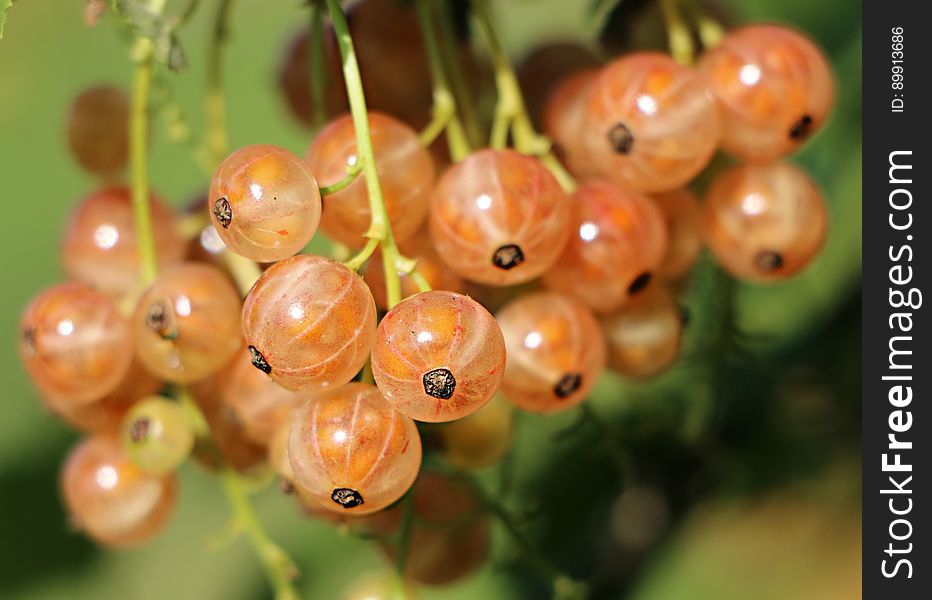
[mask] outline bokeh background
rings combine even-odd
[[[637,599],[848,599],[860,597],[860,40],[859,6],[847,0],[720,0],[716,5],[727,22],[780,21],[807,31],[825,47],[837,72],[838,98],[833,120],[793,161],[803,165],[824,190],[831,209],[831,233],[823,254],[803,275],[781,286],[733,286],[703,261],[684,295],[692,315],[684,356],[672,372],[649,384],[634,384],[608,374],[590,401],[614,428],[610,434],[583,424],[556,438],[573,420],[573,415],[518,418],[515,448],[506,466],[481,475],[492,486],[507,474],[510,484],[506,503],[526,518],[527,532],[545,553],[574,576],[592,582],[594,597]],[[76,435],[44,412],[20,365],[16,349],[18,315],[30,296],[61,278],[59,241],[69,209],[96,184],[80,171],[67,152],[64,125],[68,103],[83,87],[104,82],[127,86],[132,74],[126,50],[112,19],[89,31],[83,24],[83,2],[25,0],[13,5],[0,47],[0,200],[4,209],[0,313],[0,541],[0,598],[191,599],[267,598],[265,580],[245,541],[208,553],[206,541],[226,523],[227,507],[214,478],[193,464],[183,468],[177,515],[168,530],[148,547],[121,553],[104,551],[69,529],[58,497],[57,470]],[[298,0],[242,0],[235,4],[226,61],[229,126],[232,146],[272,142],[302,154],[311,135],[290,118],[273,84],[285,39],[308,21]],[[334,598],[356,576],[388,564],[373,545],[303,516],[273,487],[254,497],[262,520],[302,567],[301,589],[307,598]],[[515,58],[549,38],[587,39],[589,0],[494,0],[506,45]],[[422,590],[423,598],[538,598],[548,594],[504,532],[496,526],[491,558],[480,572],[454,587]],[[150,151],[153,187],[179,207],[205,188],[208,182],[184,148],[167,140],[163,124],[157,122]],[[199,132],[206,51],[213,2],[209,0],[181,36],[191,67],[174,80],[177,99]],[[661,22],[651,1],[622,0],[605,37],[614,42],[656,43]]]

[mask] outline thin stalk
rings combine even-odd
[[[420,292],[427,292],[432,291],[432,287],[426,278],[420,273],[416,269],[408,275],[412,280],[417,285]]]
[[[476,147],[483,145],[482,130],[474,97],[464,75],[456,41],[456,34],[450,0],[441,0],[440,5],[440,48],[445,66],[450,79],[451,85],[467,138],[471,146]]]
[[[459,108],[450,87],[443,63],[438,42],[430,12],[429,0],[417,0],[416,6],[422,34],[427,52],[430,71],[433,82],[434,120],[443,123],[453,160],[458,161],[466,157],[471,150],[459,112]]]
[[[137,64],[134,79],[130,129],[130,168],[133,214],[139,249],[141,281],[143,285],[147,285],[155,279],[157,268],[157,258],[153,233],[149,195],[147,152],[149,117],[149,100],[153,68],[152,48],[149,40],[140,39],[138,43],[144,48],[142,57]]]
[[[310,92],[312,104],[312,126],[316,131],[326,123],[327,113],[325,92],[326,84],[326,69],[324,61],[324,35],[323,12],[318,2],[309,2],[311,16],[308,42],[309,62],[311,70],[309,80],[311,87]]]
[[[368,119],[368,115],[358,63],[348,25],[339,0],[326,0],[329,13],[335,31],[343,62],[343,71],[357,143],[357,159],[361,167],[366,183],[369,198],[371,215],[371,223],[365,237],[378,240],[381,248],[385,274],[387,303],[390,309],[401,301],[401,286],[397,268],[401,258],[390,227],[375,161]]]
[[[362,249],[355,255],[343,263],[346,267],[353,271],[358,271],[367,260],[372,256],[379,245],[379,240],[374,238],[370,238]]]
[[[231,11],[232,0],[219,0],[208,53],[207,84],[205,94],[205,115],[207,126],[206,143],[215,163],[220,163],[226,156],[228,149],[228,141],[226,127],[226,109],[223,85],[222,53],[229,29],[229,15]]]
[[[350,185],[355,181],[361,170],[358,162],[354,165],[347,167],[347,174],[341,180],[329,185],[320,187],[320,193],[324,196],[336,193],[344,189]]]
[[[660,5],[667,31],[669,48],[673,58],[682,65],[691,65],[694,57],[694,45],[692,35],[688,27],[684,21],[677,5],[677,0],[660,0]]]
[[[400,536],[397,547],[396,570],[400,577],[404,577],[405,570],[409,553],[411,539],[415,517],[414,508],[414,487],[408,490],[402,502],[402,520],[400,530]]]
[[[689,0],[687,3],[687,8],[692,17],[695,22],[700,41],[704,49],[709,49],[718,45],[721,41],[725,34],[725,29],[723,25],[701,8],[696,0]]]

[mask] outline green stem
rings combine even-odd
[[[152,47],[151,41],[140,38],[139,43],[142,50],[142,57],[137,63],[134,81],[131,113],[130,134],[131,189],[134,220],[139,249],[141,281],[145,285],[149,284],[155,279],[157,268],[157,258],[153,234],[149,196],[147,152],[148,137],[149,97],[153,70]]]
[[[347,167],[347,174],[341,180],[329,185],[320,187],[320,193],[324,196],[336,193],[344,189],[350,185],[355,181],[361,170],[358,162],[354,165]]]
[[[440,0],[440,48],[446,69],[449,76],[456,102],[469,144],[474,148],[483,145],[482,129],[472,93],[464,75],[456,42],[456,35],[451,7],[452,2],[445,0]]]
[[[402,519],[400,531],[400,536],[397,547],[396,570],[401,577],[404,577],[405,570],[409,553],[415,515],[414,510],[414,486],[411,487],[406,494],[402,502]]]
[[[499,96],[495,111],[491,143],[492,147],[503,147],[510,128],[515,147],[519,152],[540,157],[542,161],[557,179],[565,191],[572,192],[576,186],[575,180],[563,167],[552,153],[550,140],[536,132],[528,115],[519,83],[512,67],[501,45],[491,19],[487,0],[473,0],[473,14],[478,27],[486,41],[493,59],[496,83]]]
[[[433,82],[434,116],[433,120],[438,123],[442,123],[441,127],[446,130],[451,156],[455,162],[461,160],[472,151],[462,123],[455,97],[450,88],[441,57],[440,50],[430,12],[429,0],[417,0],[416,6],[422,34],[427,52],[430,71]]]
[[[418,287],[421,292],[427,292],[432,291],[432,287],[426,278],[420,273],[416,270],[414,270],[408,275]]]
[[[229,15],[231,11],[232,0],[219,0],[209,49],[207,74],[207,83],[205,95],[205,115],[207,126],[206,141],[214,162],[218,164],[224,159],[228,151],[228,141],[226,127],[226,110],[223,83],[222,53],[229,29]]]
[[[311,87],[310,91],[312,103],[312,126],[316,131],[326,123],[327,113],[325,92],[326,84],[326,68],[324,60],[324,36],[323,13],[320,6],[317,2],[310,2],[311,19],[308,43],[310,74],[309,80]]]
[[[339,0],[326,0],[342,57],[344,78],[356,135],[357,147],[357,159],[360,165],[365,179],[370,202],[371,224],[365,236],[379,241],[381,247],[386,283],[386,294],[388,307],[392,308],[401,301],[401,286],[397,268],[401,258],[390,226],[375,161],[368,119],[368,115],[358,63],[348,25]]]
[[[374,253],[379,244],[379,239],[371,238],[367,240],[366,245],[355,255],[343,263],[346,267],[353,271],[358,271],[362,266]]]
[[[669,47],[672,57],[681,64],[686,65],[692,64],[694,55],[694,47],[692,34],[682,18],[677,5],[677,0],[659,0],[662,14],[666,25]]]
[[[702,9],[696,0],[688,0],[687,7],[695,22],[701,44],[704,49],[709,49],[718,45],[721,41],[725,34],[725,28],[717,20]]]

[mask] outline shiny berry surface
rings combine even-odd
[[[667,249],[667,232],[660,212],[649,197],[623,189],[608,181],[594,180],[581,184],[572,197],[574,211],[571,219],[572,233],[570,240],[557,262],[544,276],[545,283],[550,287],[572,296],[598,311],[605,312],[617,308],[639,293],[650,280],[661,265]]]
[[[165,380],[180,383],[190,383],[204,378],[220,370],[241,346],[240,323],[240,297],[229,279],[217,268],[201,263],[183,263],[162,271],[140,298],[132,318],[132,325],[137,355],[146,367]]]
[[[555,262],[569,236],[570,201],[553,176],[537,159],[509,150],[480,150],[454,165],[443,175],[434,191],[430,219],[431,234],[441,259],[460,276],[475,282],[490,285],[512,285],[528,281],[538,276]]]
[[[386,400],[402,413],[419,421],[438,422],[459,419],[476,411],[489,401],[500,385],[505,361],[505,348],[501,331],[491,314],[477,302],[466,296],[447,291],[432,291],[412,296],[387,313],[379,325],[372,353],[372,369],[375,380]]]
[[[301,159],[284,149],[269,145],[253,145],[239,149],[224,160],[213,177],[209,194],[209,211],[212,224],[229,249],[249,259],[262,262],[273,262],[293,256],[307,244],[317,229],[321,214],[320,192],[314,176]]]
[[[262,275],[248,295],[243,308],[242,328],[254,366],[269,375],[276,383],[293,391],[315,391],[338,387],[350,381],[366,362],[375,336],[376,310],[372,295],[360,276],[339,263],[318,256],[300,255],[275,264]]]
[[[147,474],[162,475],[172,472],[185,460],[194,447],[195,437],[191,418],[185,410],[176,402],[160,396],[152,396],[141,400],[133,406],[124,419],[121,430],[121,436],[124,448],[133,462]]]
[[[652,196],[653,203],[660,211],[666,226],[668,242],[666,252],[660,266],[656,272],[659,278],[669,281],[681,280],[689,271],[698,257],[702,244],[701,234],[699,225],[700,217],[700,208],[697,198],[690,190],[684,188]]]
[[[98,435],[86,439],[73,449],[66,460],[61,475],[61,488],[68,511],[82,531],[100,543],[116,547],[130,547],[146,542],[165,528],[174,508],[176,483],[173,475],[161,477],[146,474],[130,461],[116,436]]]
[[[831,110],[834,99],[834,83],[830,67],[822,51],[807,37],[787,27],[776,25],[752,25],[729,32],[721,43],[704,54],[699,65],[719,105],[723,120],[722,148],[730,154],[749,161],[768,161],[793,152],[823,125]]]
[[[225,405],[230,411],[233,419],[242,425],[246,437],[257,444],[266,445],[280,423],[308,398],[309,394],[301,394],[284,388],[276,383],[262,371],[254,367],[250,353],[244,349],[238,355],[226,373],[222,398]]]
[[[398,247],[405,257],[416,261],[417,272],[425,278],[432,289],[463,293],[467,286],[466,282],[450,270],[441,260],[437,254],[428,231],[425,227]],[[378,307],[382,310],[387,310],[387,302],[384,271],[381,251],[377,249],[368,262],[365,270],[364,279],[371,291]],[[420,289],[410,276],[399,273],[402,299],[420,292]]]
[[[705,80],[692,69],[679,65],[669,56],[653,53],[635,53],[616,60],[605,67],[594,83],[588,99],[586,137],[588,150],[603,176],[612,178],[618,184],[647,192],[667,191],[682,186],[698,174],[708,163],[718,144],[721,126],[717,106],[706,88]]]
[[[611,369],[623,375],[634,378],[650,378],[669,368],[679,355],[684,324],[684,313],[669,292],[661,286],[653,285],[641,296],[604,320],[603,326],[609,349],[609,365]]]
[[[441,441],[441,454],[453,466],[464,469],[474,469],[491,466],[499,462],[511,446],[513,426],[513,409],[500,395],[496,395],[493,399],[478,411],[462,419],[438,427],[437,432]]]
[[[368,113],[373,148],[384,202],[395,239],[402,242],[418,231],[426,218],[434,179],[434,163],[430,154],[421,144],[415,131],[393,117],[379,113]],[[368,192],[364,176],[360,175],[347,187],[324,197],[321,227],[328,237],[351,247],[361,247],[367,242],[363,236],[369,228],[371,217]],[[356,161],[356,135],[351,116],[345,115],[333,121],[318,134],[307,152],[307,164],[322,186],[329,186],[347,177],[347,167]]]
[[[718,175],[708,190],[701,219],[704,240],[720,264],[736,277],[753,281],[764,282],[784,279],[800,271],[814,258],[823,245],[828,225],[828,217],[820,191],[803,171],[789,164],[775,163],[767,165],[745,165],[734,167]]]
[[[374,386],[360,383],[353,383],[326,393],[302,406],[295,414],[289,441],[289,457],[297,482],[310,492],[320,505],[333,512],[365,514],[381,510],[401,497],[415,480],[421,464],[421,446],[419,434],[413,421],[393,409]]]
[[[101,398],[115,390],[129,369],[132,356],[132,340],[128,324],[108,297],[83,285],[66,283],[47,289],[28,305],[21,318],[19,336],[20,355],[30,376],[42,394],[60,403],[75,404],[88,403]]]
[[[588,96],[599,73],[597,69],[586,69],[570,75],[556,85],[548,97],[543,109],[543,130],[552,140],[558,153],[569,170],[578,177],[590,177],[596,175],[595,161],[588,153],[588,147],[584,142],[583,133],[586,122]]]
[[[502,388],[504,395],[518,407],[530,412],[541,413],[557,412],[579,404],[586,398],[605,366],[606,356],[605,344],[599,324],[589,309],[581,303],[558,293],[543,292],[524,296],[505,306],[496,316],[505,339],[508,358]]]
[[[130,189],[125,186],[114,186],[101,189],[83,198],[71,215],[65,230],[62,251],[63,266],[68,277],[115,296],[120,296],[134,290],[139,281],[140,262]],[[150,208],[157,263],[160,269],[181,261],[186,253],[185,243],[178,231],[175,214],[153,193],[150,197]]]
[[[90,173],[104,177],[113,177],[125,168],[128,160],[130,100],[125,92],[117,88],[109,86],[97,86],[84,91],[74,100],[69,110],[67,127],[68,143],[72,153],[80,165]]]

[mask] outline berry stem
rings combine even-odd
[[[451,8],[452,3],[448,0],[440,0],[440,48],[444,62],[456,100],[456,104],[460,114],[469,143],[473,147],[481,146],[484,140],[477,111],[472,93],[463,73],[461,62],[456,43],[457,35],[455,29],[454,18]]]
[[[252,507],[240,476],[227,462],[214,444],[206,418],[186,387],[178,387],[177,392],[178,400],[188,413],[199,441],[206,446],[217,466],[232,513],[230,532],[245,534],[252,545],[263,566],[275,592],[275,600],[298,600],[299,597],[291,582],[298,573],[297,569],[282,548],[275,544],[263,527]]]
[[[147,153],[149,116],[149,99],[153,68],[152,41],[140,37],[137,41],[138,56],[134,79],[130,128],[130,158],[132,202],[135,228],[138,240],[140,261],[140,272],[143,285],[148,285],[155,279],[157,268],[157,260],[152,226],[149,191]]]
[[[215,163],[219,164],[226,156],[228,148],[228,139],[226,127],[226,109],[223,85],[222,51],[229,32],[229,17],[233,0],[219,0],[209,49],[206,90],[205,95],[205,114],[207,125],[207,141],[208,147]]]
[[[718,45],[721,41],[725,34],[725,28],[717,20],[702,9],[696,0],[689,0],[687,3],[687,8],[692,17],[695,22],[700,41],[704,49],[709,49]]]
[[[310,25],[308,41],[309,63],[311,71],[309,79],[311,87],[310,91],[312,103],[312,126],[314,130],[318,130],[325,124],[327,113],[325,93],[326,83],[326,69],[324,61],[324,37],[323,12],[317,2],[309,2],[310,14]]]
[[[357,160],[364,176],[369,197],[371,216],[371,224],[364,237],[377,240],[381,247],[386,284],[387,305],[390,309],[401,301],[401,286],[397,268],[401,258],[390,225],[375,161],[368,119],[368,114],[359,67],[348,25],[339,0],[326,0],[329,13],[336,35],[342,58],[344,78],[356,135],[357,147]]]
[[[520,152],[538,157],[553,174],[566,192],[572,192],[576,186],[575,180],[563,167],[552,153],[550,140],[536,132],[528,115],[519,83],[512,67],[502,47],[493,25],[487,0],[473,0],[473,15],[477,25],[486,41],[494,63],[495,77],[499,98],[496,106],[490,143],[493,148],[504,147],[509,129],[512,135],[515,149]]]
[[[379,244],[379,239],[371,238],[367,240],[366,245],[355,255],[343,263],[346,267],[353,271],[358,271],[367,260],[372,256]]]
[[[669,48],[672,56],[678,63],[685,65],[692,65],[694,54],[694,47],[692,35],[684,21],[677,5],[677,0],[659,0],[667,31]]]
[[[320,187],[320,193],[324,196],[338,192],[344,189],[350,185],[355,181],[361,170],[360,165],[357,163],[347,167],[347,173],[344,178],[330,185]]]
[[[451,90],[442,60],[434,26],[431,16],[430,0],[417,0],[416,5],[421,30],[427,52],[430,71],[433,82],[433,122],[443,123],[442,128],[446,133],[451,155],[454,161],[460,161],[470,153],[471,149],[460,117],[456,99]]]

